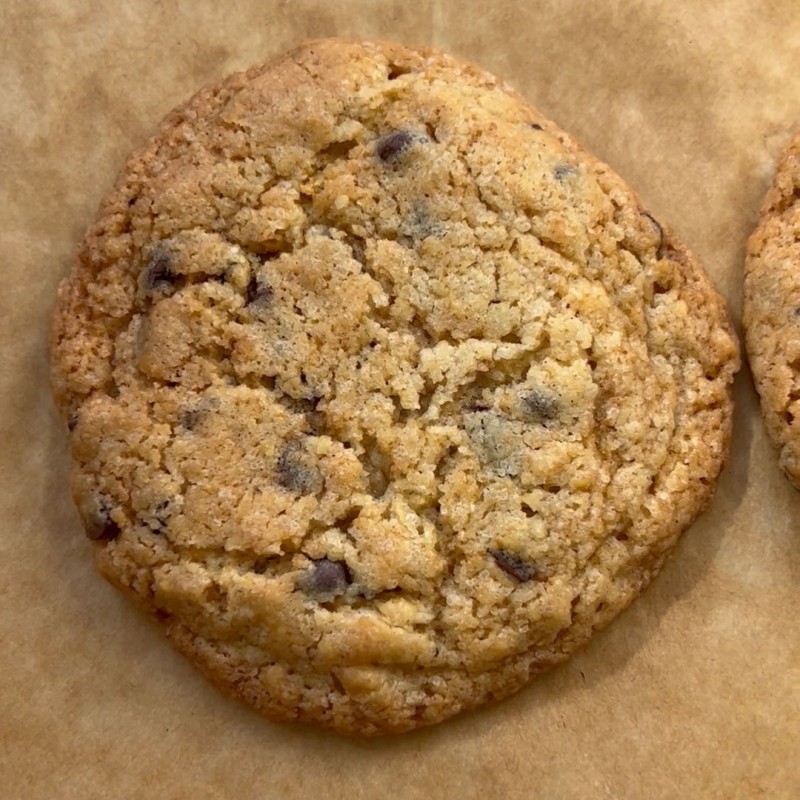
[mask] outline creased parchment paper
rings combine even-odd
[[[800,116],[800,8],[796,0],[597,0],[410,2],[238,0],[230,3],[73,0],[4,0],[0,6],[0,425],[0,798],[351,798],[800,798],[800,496],[779,473],[776,454],[765,437],[749,372],[739,375],[732,457],[711,507],[689,531],[659,578],[627,612],[577,656],[504,703],[401,738],[362,742],[304,728],[277,726],[219,695],[127,602],[97,576],[69,494],[66,437],[52,407],[48,389],[46,329],[57,282],[66,273],[80,236],[129,151],[143,142],[167,111],[205,83],[261,60],[305,38],[326,35],[377,37],[438,46],[501,75],[629,181],[652,212],[674,228],[699,256],[739,322],[743,249],[780,148]]]

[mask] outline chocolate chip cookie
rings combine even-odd
[[[800,489],[800,133],[786,149],[779,162],[773,184],[764,201],[758,226],[748,241],[745,272],[743,320],[748,357],[769,435],[780,449],[780,464],[785,474],[796,488]]]
[[[727,452],[731,419],[730,386],[739,356],[723,304],[686,248],[644,208],[622,181],[497,78],[440,53],[388,44],[324,39],[203,90],[167,117],[155,137],[131,157],[86,235],[73,272],[60,287],[52,334],[54,393],[70,432],[74,495],[102,573],[162,625],[170,639],[219,685],[275,720],[303,720],[362,735],[404,731],[504,696],[566,657],[624,609],[656,573],[675,542],[708,501]]]

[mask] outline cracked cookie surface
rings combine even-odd
[[[764,201],[758,226],[748,241],[745,271],[743,317],[748,358],[761,402],[761,409],[770,436],[779,449],[780,466],[795,488],[800,489],[800,134],[796,134],[779,161],[773,183]]]
[[[404,731],[511,693],[534,674],[562,660],[629,604],[659,568],[677,538],[707,502],[727,452],[731,417],[730,385],[739,357],[722,302],[688,251],[646,211],[622,181],[496,78],[440,53],[388,44],[327,40],[314,42],[202,91],[166,118],[158,134],[128,162],[85,238],[76,267],[60,288],[52,335],[54,393],[70,430],[74,495],[102,573],[163,625],[170,639],[218,684],[274,719],[308,721],[363,735]]]

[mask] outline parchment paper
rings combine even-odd
[[[239,0],[228,2],[56,1],[1,0],[0,7],[0,425],[0,798],[459,798],[800,798],[800,495],[782,478],[759,416],[749,372],[739,375],[732,457],[711,507],[687,534],[655,584],[590,647],[507,702],[401,738],[362,742],[304,728],[276,726],[221,696],[142,617],[97,576],[69,494],[66,438],[52,407],[47,380],[46,326],[58,280],[66,272],[80,237],[129,150],[141,143],[167,111],[203,84],[278,52],[304,38],[325,35],[371,36],[439,46],[501,75],[630,181],[652,212],[675,228],[701,258],[739,323],[743,249],[780,148],[800,115],[800,7],[796,0],[491,1]]]

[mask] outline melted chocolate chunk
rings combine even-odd
[[[74,431],[77,426],[79,421],[79,417],[78,413],[73,413],[69,418],[67,423],[68,429],[70,432]]]
[[[537,571],[535,568],[524,561],[518,556],[505,550],[497,548],[489,548],[488,552],[501,570],[513,578],[521,582],[527,582],[535,578]]]
[[[540,124],[536,123],[532,123],[530,127],[535,130],[539,131],[543,130],[543,128]]]
[[[564,164],[559,164],[553,169],[553,174],[557,181],[562,181],[564,178],[578,174],[578,169],[572,165]]]
[[[376,148],[376,152],[379,158],[385,162],[391,161],[397,157],[411,145],[414,140],[414,136],[409,132],[404,130],[398,130],[386,135],[378,141]]]
[[[245,302],[248,306],[256,304],[263,306],[268,304],[271,300],[273,296],[273,291],[271,286],[262,278],[253,277],[250,281],[246,289],[245,296]]]
[[[520,397],[524,411],[531,420],[541,423],[551,421],[558,417],[560,410],[560,404],[558,398],[551,394],[540,390],[532,390],[522,394]]]
[[[279,456],[276,466],[277,479],[279,484],[290,491],[305,495],[312,493],[319,489],[321,481],[317,471],[305,463],[305,459],[301,444],[297,441],[288,443]]]
[[[167,499],[158,504],[153,511],[154,525],[151,525],[151,530],[157,533],[160,533],[162,528],[167,524],[172,513],[171,502]]]
[[[341,561],[334,561],[326,558],[312,560],[312,567],[298,580],[298,587],[308,594],[312,595],[318,599],[332,598],[344,593],[352,582],[349,570],[345,562]]]
[[[180,425],[187,430],[193,430],[205,413],[201,408],[195,408],[183,412],[180,417]]]
[[[111,518],[111,506],[106,499],[102,499],[99,503],[96,512],[84,517],[84,523],[86,535],[90,540],[98,541],[101,540],[112,540],[118,537],[121,532],[119,525]]]
[[[172,262],[172,258],[166,251],[158,250],[151,259],[144,271],[144,287],[147,292],[156,292],[172,286],[179,277],[171,270]]]

